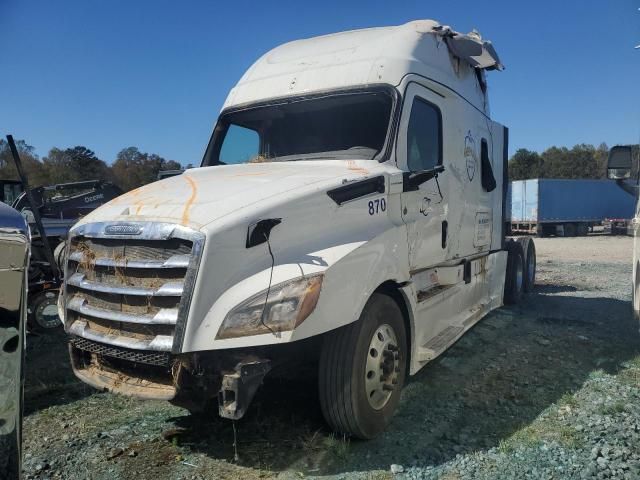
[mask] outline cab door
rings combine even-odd
[[[444,148],[443,115],[445,99],[440,95],[416,83],[409,83],[404,96],[404,102],[399,126],[396,152],[398,167],[405,171],[405,175],[430,169],[443,164]],[[412,191],[403,191],[402,196],[402,217],[407,226],[409,247],[409,264],[412,271],[423,269],[442,262],[446,260],[448,223],[447,218],[448,205],[447,178],[448,173],[446,169],[439,177],[428,180]]]

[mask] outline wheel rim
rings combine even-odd
[[[48,329],[55,328],[62,324],[58,315],[57,304],[55,295],[49,296],[48,294],[46,300],[41,303],[35,310],[34,315],[36,322],[41,328]]]
[[[396,334],[393,328],[387,324],[383,324],[377,328],[372,337],[367,354],[366,368],[364,373],[366,394],[367,399],[371,407],[376,410],[382,409],[388,402],[397,386],[400,369],[399,348]]]
[[[516,263],[516,282],[517,290],[518,292],[522,290],[523,284],[524,275],[523,270],[523,264],[522,259],[523,258],[519,257]]]

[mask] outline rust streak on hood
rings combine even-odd
[[[184,173],[182,176],[189,184],[191,189],[191,194],[185,205],[183,212],[181,221],[182,225],[188,225],[189,219],[189,211],[196,198],[197,194],[197,186],[194,180]]]

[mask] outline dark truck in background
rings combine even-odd
[[[80,219],[98,207],[123,194],[122,190],[111,182],[92,180],[60,184],[31,188],[12,136],[8,134],[7,138],[20,180],[8,179],[0,180],[1,199],[22,215],[27,222],[31,235],[31,259],[28,270],[28,294],[27,307],[29,331],[46,331],[60,326],[61,322],[58,315],[57,300],[62,279],[61,272],[58,267],[69,229]]]
[[[0,179],[0,201],[10,206],[14,203],[19,196],[24,192],[24,189],[21,181],[17,180],[9,179]]]
[[[602,225],[609,219],[632,219],[635,208],[635,200],[612,182],[605,180],[579,179],[529,179],[509,182],[508,217],[512,233],[524,233],[545,236],[552,235],[570,237],[587,235],[593,225]]]

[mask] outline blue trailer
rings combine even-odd
[[[629,219],[633,217],[635,209],[635,202],[633,197],[608,180],[566,179],[530,179],[510,182],[508,209],[508,216],[512,233],[533,233],[541,236],[552,235],[565,236],[586,235],[591,227],[608,219]]]

